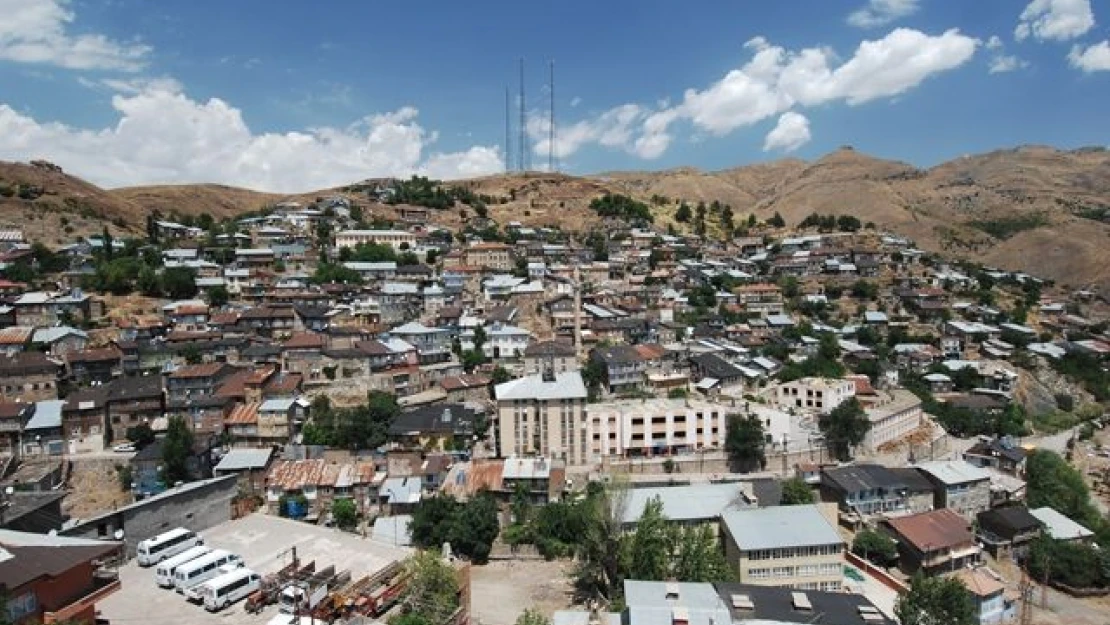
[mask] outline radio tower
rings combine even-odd
[[[549,93],[550,99],[549,122],[549,158],[548,166],[549,172],[556,172],[555,161],[555,101],[554,78],[554,61],[551,59],[549,67]]]
[[[524,81],[524,58],[521,57],[519,63],[520,92],[519,95],[519,142],[518,167],[521,172],[527,171],[527,164],[526,160],[527,152],[526,119],[525,88]]]
[[[511,106],[510,91],[507,85],[505,91],[505,141],[504,148],[505,170],[507,172],[512,170],[512,151],[511,128]]]

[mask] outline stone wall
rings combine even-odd
[[[62,535],[85,538],[112,539],[117,531],[122,530],[127,557],[133,556],[138,542],[177,527],[183,527],[199,532],[231,520],[233,511],[232,502],[238,491],[237,476],[226,476],[187,484],[96,517],[81,521],[76,525],[63,531]]]

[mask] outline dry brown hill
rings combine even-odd
[[[601,222],[588,207],[590,200],[607,192],[623,192],[648,202],[655,195],[671,199],[671,203],[652,208],[661,223],[670,223],[677,201],[730,203],[739,222],[750,212],[763,220],[777,212],[794,225],[811,213],[850,214],[916,240],[920,247],[1046,277],[1074,286],[1091,286],[1110,293],[1110,155],[1103,149],[1059,150],[1050,147],[1028,146],[955,159],[929,169],[869,156],[845,147],[812,162],[789,159],[713,172],[684,168],[658,172],[616,172],[584,177],[539,173],[494,175],[456,183],[502,200],[489,206],[491,217],[503,224],[511,220],[534,226],[555,225],[579,232],[597,227]],[[74,233],[99,231],[105,221],[138,232],[146,210],[156,208],[165,213],[232,215],[283,199],[308,200],[337,190],[291,196],[281,196],[216,185],[183,185],[104,190],[45,166],[0,163],[0,190],[22,184],[40,187],[42,195],[32,200],[0,197],[0,226],[21,226],[33,237],[51,242],[71,239]],[[451,227],[462,225],[466,209],[433,212],[434,222]],[[393,217],[395,208],[367,202],[370,215]]]

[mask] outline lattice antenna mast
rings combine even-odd
[[[527,170],[527,151],[526,118],[525,86],[524,77],[525,70],[524,67],[524,58],[521,57],[519,63],[519,145],[518,162],[519,170],[523,172]]]
[[[549,115],[549,123],[548,168],[550,172],[556,172],[555,157],[555,138],[556,134],[555,127],[555,97],[554,74],[554,61],[551,59],[549,67],[549,102],[550,106]]]
[[[505,87],[505,104],[504,119],[505,129],[504,150],[505,172],[511,171],[513,167],[512,152],[511,119],[511,104],[510,91],[508,86]]]

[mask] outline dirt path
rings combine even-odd
[[[471,567],[471,578],[472,613],[475,621],[484,625],[513,625],[518,617],[526,608],[535,607],[548,617],[556,610],[567,609],[571,605],[569,580],[567,576],[570,566],[570,562],[520,561],[496,561],[486,565]]]
[[[63,513],[73,518],[89,518],[132,502],[131,492],[121,490],[116,465],[126,465],[126,459],[121,460],[105,459],[80,459],[74,458],[69,483],[69,491],[63,502]]]

